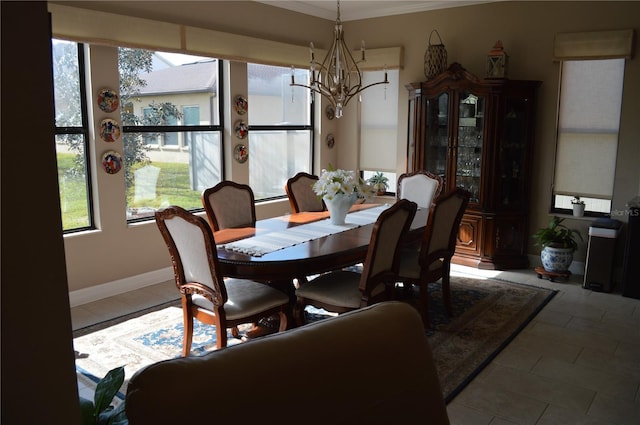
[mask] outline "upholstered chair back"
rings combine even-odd
[[[214,231],[228,228],[251,227],[255,227],[256,218],[255,209],[255,200],[253,192],[250,186],[229,181],[224,181],[211,188],[205,189],[202,195],[202,202],[212,227]]]
[[[360,289],[364,292],[377,284],[382,283],[396,275],[398,271],[399,259],[396,254],[403,238],[407,233],[415,215],[417,207],[416,203],[406,200],[400,200],[390,208],[381,214],[374,226],[370,243],[360,283]]]
[[[219,272],[217,253],[211,230],[205,220],[177,206],[171,206],[156,213],[158,227],[170,251],[178,288],[187,283],[196,282],[205,286],[211,291],[214,304],[221,305],[228,299],[224,285],[220,284],[222,277]]]
[[[455,254],[456,241],[460,223],[470,196],[469,192],[461,188],[457,188],[438,198],[429,216],[421,253],[422,257],[420,263],[423,267],[428,264],[439,258],[449,259]]]
[[[443,181],[441,177],[426,170],[422,170],[416,172],[403,174],[399,176],[397,195],[398,199],[407,199],[416,203],[419,208],[430,208],[433,202],[439,195],[442,190]]]
[[[288,180],[285,187],[291,206],[292,213],[305,212],[324,211],[326,208],[321,198],[313,191],[313,184],[319,180],[318,176],[312,175],[304,172],[300,172]]]

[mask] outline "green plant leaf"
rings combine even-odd
[[[123,365],[109,371],[97,384],[94,396],[95,410],[95,415],[98,416],[103,411],[109,407],[114,397],[123,383],[125,374]]]
[[[94,403],[90,400],[80,397],[80,402],[81,420],[81,424],[86,425],[96,425],[96,418],[94,414]]]

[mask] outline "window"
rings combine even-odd
[[[219,81],[221,72],[220,61],[215,59],[119,47],[120,96],[121,94],[125,171],[127,220],[132,221],[151,218],[156,209],[173,204],[179,205],[187,209],[202,209],[201,194],[205,188],[213,186],[223,179],[222,136]]]
[[[389,84],[382,84],[369,87],[361,93],[361,130],[360,153],[360,167],[362,171],[362,176],[365,180],[371,177],[377,172],[382,172],[388,179],[388,192],[395,192],[396,184],[396,159],[399,80],[399,70],[390,71],[368,71],[363,73],[363,86],[384,80],[384,73],[386,72]]]
[[[616,161],[623,83],[625,59],[603,59],[601,60],[568,60],[562,62],[558,127],[558,135],[553,194],[553,211],[562,213],[571,211],[571,199],[577,195],[585,202],[585,214],[595,216],[610,213]]]
[[[311,172],[313,144],[312,99],[308,89],[290,86],[292,68],[252,64],[247,64],[248,84],[248,135],[251,152],[249,163],[249,183],[253,190],[256,200],[263,200],[286,195],[285,190],[286,180],[301,171]],[[309,81],[308,71],[295,69],[295,81]]]
[[[88,153],[88,124],[85,85],[84,62],[84,48],[82,44],[54,39],[52,43],[53,76],[54,80],[55,136],[63,230],[66,232],[90,229],[94,226],[92,211]]]

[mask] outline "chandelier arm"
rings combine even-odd
[[[379,81],[381,82],[372,83],[361,88],[349,96],[345,102],[344,101],[343,106],[346,106],[351,99],[355,97],[355,95],[361,92],[370,87],[383,84],[389,84],[389,81]]]

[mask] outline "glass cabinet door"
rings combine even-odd
[[[462,92],[460,96],[458,105],[459,113],[457,138],[456,181],[456,186],[463,187],[471,193],[470,202],[479,202],[481,175],[483,138],[484,136],[484,117],[485,99],[468,92]]]
[[[438,175],[443,178],[444,185],[446,188],[447,153],[449,134],[449,93],[442,93],[436,97],[427,99],[426,122],[426,131],[425,162],[424,166],[426,170]]]
[[[530,103],[527,98],[506,97],[506,103],[505,114],[503,118],[503,133],[499,142],[499,146],[500,192],[500,200],[504,207],[518,207],[524,203],[524,186],[525,182],[523,178],[527,148],[528,135],[531,131],[528,127],[528,120]]]

